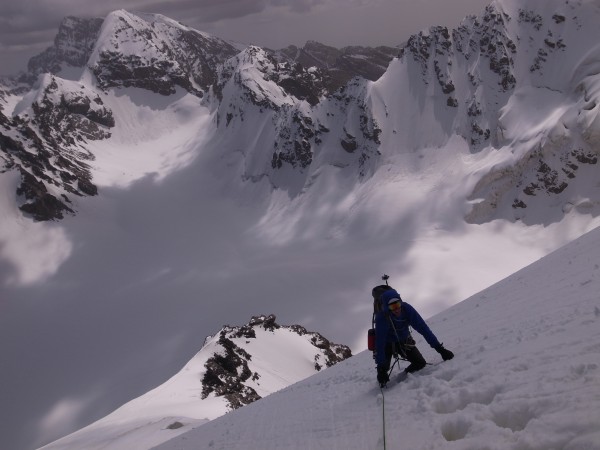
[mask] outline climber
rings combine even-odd
[[[440,354],[444,361],[452,359],[455,355],[450,351],[445,349],[416,310],[410,304],[403,302],[398,292],[388,285],[380,285],[373,288],[372,294],[374,301],[375,316],[374,320],[375,326],[375,353],[374,357],[377,365],[377,379],[381,387],[385,386],[389,380],[389,374],[391,359],[395,355],[408,361],[409,365],[404,369],[404,373],[413,373],[425,367],[427,363],[415,344],[410,332],[409,326],[421,334],[430,346]]]

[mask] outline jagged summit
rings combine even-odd
[[[481,152],[489,156],[489,164],[478,170],[478,180],[469,198],[472,206],[466,217],[467,222],[482,223],[498,218],[524,221],[529,224],[539,223],[542,211],[560,204],[554,220],[560,220],[564,213],[578,207],[597,214],[596,201],[587,201],[598,196],[589,189],[588,181],[597,161],[599,115],[597,109],[599,76],[593,68],[600,57],[597,48],[589,43],[597,41],[597,30],[591,23],[598,18],[598,10],[589,2],[521,2],[517,0],[495,0],[480,15],[466,18],[457,29],[450,30],[445,27],[432,27],[411,37],[401,49],[399,56],[376,84],[376,91],[383,100],[376,117],[387,117],[386,121],[378,120],[384,131],[382,141],[413,150],[430,146],[443,147],[456,136],[463,137],[473,154]],[[390,115],[390,103],[400,104],[401,114]],[[420,112],[409,120],[411,111]]]
[[[264,316],[253,316],[248,324],[240,327],[225,326],[216,336],[208,339],[206,345],[210,348],[216,344],[216,348],[211,350],[213,354],[205,363],[205,372],[202,378],[202,398],[204,399],[212,395],[225,398],[230,408],[234,409],[257,400],[261,398],[265,388],[259,372],[250,368],[253,363],[252,349],[260,343],[261,339],[269,340],[284,336],[288,339],[292,335],[301,337],[312,346],[314,371],[320,371],[352,356],[349,348],[344,345],[333,344],[319,333],[309,332],[303,327],[298,325],[284,326],[277,324],[275,315]],[[271,364],[278,365],[277,356]],[[290,354],[294,352],[294,348],[290,348]],[[286,360],[291,355],[285,355]]]
[[[59,26],[58,32],[54,40],[54,45],[50,47],[40,54],[31,58],[28,64],[28,71],[24,78],[33,81],[37,78],[38,75],[46,73],[57,74],[69,67],[81,68],[85,66],[97,41],[103,19],[99,18],[86,19],[69,16],[62,21]]]

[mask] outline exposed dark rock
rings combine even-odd
[[[167,426],[167,429],[172,430],[178,429],[183,427],[184,425],[184,424],[178,421],[176,421]]]
[[[217,396],[222,396],[226,398],[231,408],[235,409],[260,399],[260,396],[251,388],[242,383],[247,380],[253,375],[248,367],[248,360],[250,360],[250,355],[231,341],[226,335],[225,331],[222,331],[218,341],[225,351],[223,355],[217,353],[207,361],[205,365],[206,370],[202,382],[203,386],[202,399],[213,393]]]
[[[571,155],[574,156],[577,161],[583,164],[593,164],[591,165],[597,164],[598,160],[598,155],[591,152],[586,152],[581,148],[572,150]]]
[[[324,132],[324,128],[320,125],[316,126],[311,117],[303,115],[300,111],[296,111],[290,115],[286,114],[282,115],[277,126],[278,132],[277,139],[274,145],[275,150],[272,159],[272,168],[276,169],[282,167],[285,162],[293,167],[297,167],[303,169],[308,167],[312,163],[313,155],[313,146],[319,143],[319,136]]]
[[[519,199],[515,199],[512,205],[513,208],[525,208],[528,206],[523,201]]]
[[[568,184],[560,178],[559,173],[542,160],[540,159],[537,171],[537,178],[538,182],[532,182],[522,191],[528,195],[535,195],[537,191],[542,189],[553,194],[559,194],[567,188]]]
[[[73,211],[55,197],[48,192],[44,184],[28,172],[20,168],[22,181],[16,193],[20,196],[24,196],[27,201],[19,207],[20,210],[29,215],[35,220],[40,221],[44,221],[63,218],[63,212],[73,213]]]
[[[74,210],[69,196],[97,195],[97,187],[93,184],[89,167],[85,161],[92,158],[91,154],[84,150],[80,145],[90,140],[103,139],[110,136],[109,128],[115,125],[111,110],[105,108],[99,96],[83,89],[70,90],[71,84],[50,76],[41,84],[39,100],[31,104],[33,117],[23,116],[8,117],[0,113],[0,150],[4,156],[4,169],[20,170],[21,182],[17,190],[21,211],[38,221],[63,219],[65,213],[73,214]]]
[[[346,132],[346,137],[340,141],[340,143],[342,147],[345,151],[349,153],[353,153],[358,147],[355,137],[347,133]]]

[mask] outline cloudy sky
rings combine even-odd
[[[0,0],[0,74],[10,74],[24,69],[29,58],[51,45],[61,19],[68,15],[83,17],[104,17],[108,12],[116,9],[160,13],[177,20],[188,26],[231,40],[273,48],[281,48],[291,44],[302,45],[308,40],[315,40],[338,47],[349,45],[398,45],[413,33],[433,25],[456,26],[464,16],[471,14],[479,14],[491,0],[378,0],[102,0]]]

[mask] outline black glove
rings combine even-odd
[[[439,346],[434,349],[441,355],[441,356],[444,361],[450,360],[453,359],[454,355],[451,351],[444,348],[442,343]]]
[[[388,371],[386,367],[378,366],[377,369],[377,380],[382,388],[383,387],[388,383],[389,379]]]

